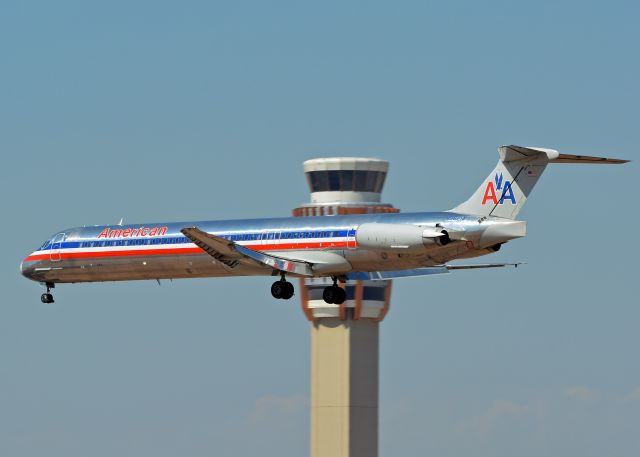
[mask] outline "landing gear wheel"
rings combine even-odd
[[[280,280],[273,283],[271,287],[271,293],[274,298],[279,299],[283,299],[287,300],[291,298],[294,294],[294,288],[293,284],[284,280]]]
[[[282,298],[283,299],[287,300],[293,297],[294,293],[294,287],[292,283],[290,282],[284,282],[283,286],[284,288]]]
[[[47,304],[54,303],[54,299],[52,294],[50,292],[52,288],[55,288],[55,283],[51,282],[48,282],[44,285],[46,285],[46,293],[42,294],[41,297],[41,302]]]
[[[329,286],[324,289],[323,294],[323,298],[326,303],[331,304],[343,304],[346,299],[346,290],[336,285],[332,285],[334,286]]]
[[[346,290],[338,286],[334,286],[336,287],[336,289],[334,297],[334,304],[338,304],[339,305],[344,303],[346,299]]]
[[[323,291],[323,300],[328,304],[333,304],[334,296],[334,287],[332,286],[327,286]]]
[[[284,282],[282,281],[277,281],[272,284],[271,289],[271,293],[274,298],[279,299],[283,298],[284,286],[283,287]]]

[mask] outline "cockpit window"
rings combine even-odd
[[[51,240],[46,240],[39,248],[38,250],[43,250],[47,247],[48,247],[51,242]]]

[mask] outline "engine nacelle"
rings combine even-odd
[[[420,253],[424,252],[426,247],[435,246],[442,246],[451,242],[448,233],[444,230],[437,228],[428,228],[405,224],[366,223],[359,226],[356,233],[356,240],[359,247],[375,251],[411,253]]]

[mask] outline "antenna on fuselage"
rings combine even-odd
[[[122,226],[123,224],[123,217],[122,217],[117,225]]]

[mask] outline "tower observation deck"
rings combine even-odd
[[[303,165],[311,196],[311,202],[293,210],[294,216],[304,216],[393,212],[400,211],[389,204],[381,203],[381,194],[389,167],[389,162],[377,159],[357,157],[335,157],[331,158],[319,158],[305,161]]]
[[[333,282],[327,278],[300,279],[299,291],[303,313],[311,323],[311,457],[374,457],[378,455],[378,394],[379,364],[379,325],[389,310],[392,281],[352,281],[340,284],[346,290],[346,301],[339,305],[326,303],[321,296],[324,288]],[[380,159],[357,157],[331,157],[308,160],[303,165],[311,195],[310,202],[293,209],[293,215],[298,217],[377,213],[394,213],[400,211],[389,203],[382,203],[381,195],[389,168],[388,162]]]

